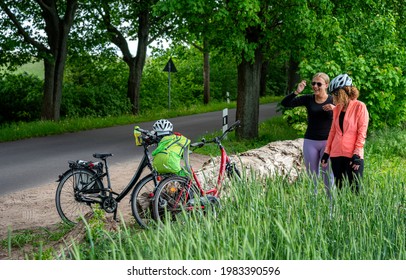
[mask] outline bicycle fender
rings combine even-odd
[[[56,181],[56,182],[60,182],[62,179],[63,178],[69,174],[70,173],[76,170],[83,170],[86,168],[71,168],[67,170],[63,173],[64,174],[59,175],[57,180]],[[96,172],[95,171],[90,169],[85,169],[92,172],[96,174]]]
[[[66,171],[62,174],[58,175],[58,180],[57,178],[56,182],[60,182],[62,179],[63,178],[70,172],[72,172],[72,169],[70,169]]]

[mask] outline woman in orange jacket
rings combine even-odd
[[[360,188],[360,180],[363,176],[364,164],[364,147],[367,131],[369,119],[369,115],[365,104],[358,100],[359,92],[357,88],[352,84],[352,79],[346,74],[341,74],[333,79],[329,85],[328,90],[333,96],[333,101],[336,106],[333,110],[333,120],[326,146],[324,155],[321,160],[322,166],[327,166],[328,157],[331,159],[331,165],[337,187],[341,190],[346,179],[355,193],[359,194]]]

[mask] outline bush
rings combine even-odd
[[[43,86],[43,81],[36,76],[25,73],[20,74],[5,74],[0,77],[0,124],[23,121],[32,121],[39,120],[41,115],[42,96]]]
[[[70,58],[65,76],[61,109],[61,116],[67,117],[108,116],[116,116],[129,113],[131,112],[131,105],[127,97],[127,85],[128,71],[125,64],[116,58],[106,57],[100,57],[82,56],[79,58],[74,57]]]

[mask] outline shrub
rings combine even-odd
[[[24,121],[34,121],[40,119],[41,109],[43,81],[36,76],[25,73],[19,74],[5,74],[0,77],[0,124],[5,123]]]

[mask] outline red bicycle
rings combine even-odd
[[[186,164],[187,168],[191,176],[187,177],[175,176],[169,177],[163,180],[159,183],[155,192],[153,203],[153,212],[154,218],[158,223],[161,222],[176,220],[177,214],[187,211],[192,211],[200,209],[206,212],[220,206],[219,198],[222,184],[226,175],[230,178],[236,177],[241,179],[241,174],[233,161],[228,156],[224,147],[221,142],[228,133],[236,129],[241,121],[237,121],[226,130],[220,137],[216,137],[208,141],[204,139],[200,142],[194,143],[189,146],[199,148],[210,143],[215,143],[220,150],[221,155],[220,160],[217,181],[215,186],[207,190],[205,190],[197,175],[187,161]],[[185,159],[189,157],[186,154]]]

